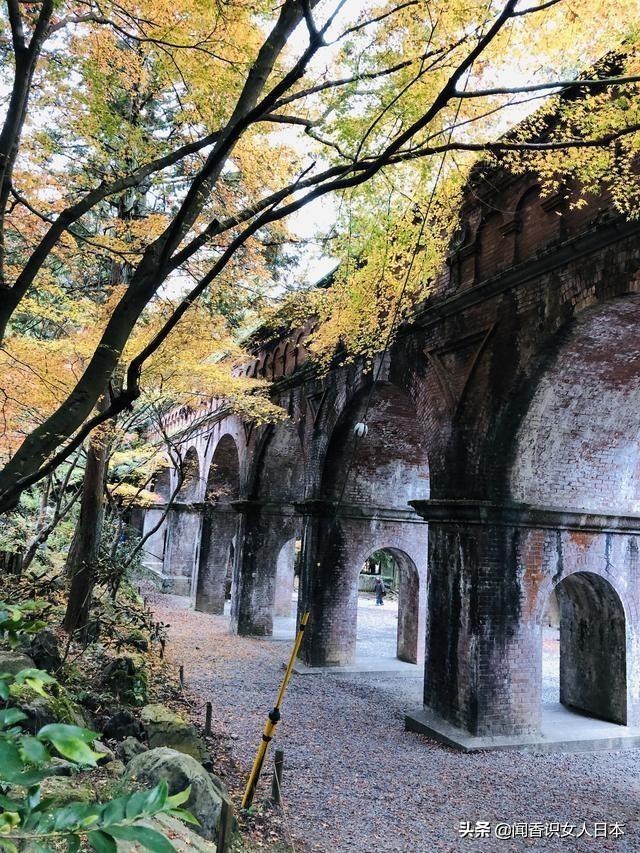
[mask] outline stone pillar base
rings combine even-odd
[[[425,736],[465,753],[484,751],[517,751],[542,753],[563,752],[586,752],[640,748],[640,728],[633,728],[583,716],[558,704],[545,707],[543,711],[541,732],[533,734],[522,734],[498,736],[476,736],[449,723],[426,708],[405,715],[405,729]]]
[[[191,589],[191,578],[187,576],[172,576],[163,578],[162,583],[162,592],[182,596],[189,596]]]

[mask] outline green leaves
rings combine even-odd
[[[175,849],[172,843],[158,831],[145,826],[130,826],[110,827],[110,833],[114,839],[136,842],[140,844],[146,849],[158,853],[172,853]]]
[[[0,710],[0,729],[4,729],[9,726],[11,726],[28,718],[19,708],[7,708]]]
[[[37,736],[39,740],[49,741],[62,756],[80,765],[96,766],[97,760],[102,754],[93,751],[89,745],[99,736],[95,732],[75,726],[64,724],[49,724],[40,729]]]
[[[4,634],[11,648],[15,648],[19,641],[19,636],[25,633],[30,634],[36,632],[47,624],[36,617],[49,607],[48,602],[38,601],[31,601],[18,604],[9,604],[5,602],[0,602],[0,635]]]
[[[14,677],[14,683],[18,685],[24,685],[30,688],[43,697],[47,699],[47,691],[43,688],[47,685],[57,684],[56,679],[43,670],[32,668],[20,670]]]
[[[48,695],[45,689],[45,685],[53,685],[57,684],[57,680],[43,670],[32,668],[25,668],[15,674],[9,673],[0,673],[0,699],[6,701],[10,699],[13,687],[27,686],[43,697],[48,699]]]
[[[23,761],[30,764],[38,765],[43,764],[50,758],[50,754],[42,742],[38,738],[31,736],[22,736],[20,744],[20,754]]]
[[[0,796],[0,850],[6,840],[6,849],[14,850],[10,839],[36,841],[40,850],[45,848],[40,842],[48,838],[66,841],[68,850],[77,852],[84,837],[96,853],[113,853],[117,848],[117,840],[134,842],[155,853],[168,853],[175,849],[169,840],[158,830],[140,823],[164,812],[179,817],[190,823],[198,824],[194,817],[176,806],[189,797],[189,789],[169,798],[167,782],[162,781],[151,790],[134,792],[105,804],[74,802],[58,808],[49,800],[40,801],[39,787],[31,788],[24,800],[16,801]]]
[[[116,853],[117,849],[117,844],[113,838],[101,830],[95,830],[87,834],[87,838],[92,848],[98,853]]]
[[[116,853],[118,840],[134,842],[151,851],[166,853],[175,849],[169,840],[159,831],[139,823],[163,812],[197,825],[195,818],[179,807],[189,798],[190,788],[169,798],[167,782],[163,781],[149,791],[136,791],[105,804],[76,802],[57,807],[54,799],[42,799],[39,783],[55,771],[51,764],[52,750],[80,767],[94,768],[101,755],[90,747],[99,735],[85,728],[61,723],[44,725],[35,736],[24,732],[20,724],[28,718],[20,708],[0,708],[0,792],[4,791],[9,784],[27,789],[23,795],[15,793],[10,797],[0,793],[0,851],[16,853],[23,842],[32,843],[41,851],[58,849],[58,842],[65,842],[69,853],[76,853],[81,849],[84,838],[96,853]],[[45,672],[35,669],[24,669],[14,675],[0,673],[0,699],[11,699],[11,687],[25,685],[46,696],[45,687],[58,682]],[[21,624],[22,616],[18,608],[8,608],[0,603],[0,625],[6,633],[8,624],[14,627]]]

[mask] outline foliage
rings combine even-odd
[[[0,601],[0,637],[4,638],[12,648],[16,648],[22,635],[34,634],[47,624],[39,617],[49,606],[45,601],[26,601],[19,604],[12,604]],[[0,698],[7,698],[2,696],[0,691]]]
[[[197,0],[87,3],[8,4],[0,69],[17,110],[8,112],[0,139],[0,356],[2,416],[0,508],[13,508],[20,494],[66,459],[97,425],[142,404],[146,394],[207,412],[222,397],[249,420],[277,417],[264,383],[243,376],[242,332],[255,326],[284,290],[282,275],[290,263],[288,220],[302,208],[335,198],[335,227],[321,237],[342,263],[332,288],[304,295],[298,318],[307,309],[318,325],[310,346],[326,364],[336,351],[370,357],[430,291],[456,221],[462,182],[479,156],[525,155],[513,168],[537,168],[550,185],[565,171],[588,188],[609,187],[617,209],[634,216],[638,200],[633,180],[638,133],[638,87],[635,80],[637,0],[582,0],[544,3],[416,0],[359,5],[327,0],[286,0],[281,4],[229,2],[214,8]],[[612,83],[581,87],[582,100],[556,98],[560,116],[531,159],[526,136],[505,136],[507,128],[605,52],[622,44]]]
[[[41,783],[58,772],[53,758],[62,757],[78,770],[96,767],[101,754],[91,748],[99,734],[82,727],[60,723],[51,723],[42,727],[32,736],[20,726],[28,717],[15,703],[25,685],[46,698],[50,689],[60,687],[54,677],[38,669],[24,669],[15,674],[0,673],[0,697],[5,705],[0,711],[0,849],[17,852],[25,843],[35,843],[40,850],[47,850],[59,842],[65,842],[68,850],[77,851],[85,840],[96,853],[115,851],[118,840],[135,842],[146,849],[160,853],[175,849],[161,832],[141,823],[156,815],[166,813],[196,824],[195,818],[180,807],[189,797],[189,788],[170,797],[164,780],[151,790],[135,792],[112,799],[108,803],[74,802],[58,805],[53,797],[42,797]],[[39,627],[33,615],[43,609],[40,602],[19,605],[0,605],[0,626],[14,643],[24,633],[31,633]]]
[[[57,769],[51,765],[51,749],[79,767],[94,766],[99,754],[92,751],[89,744],[96,737],[95,733],[77,727],[50,723],[33,736],[24,733],[19,724],[26,716],[17,708],[7,708],[0,712],[0,848],[17,852],[21,843],[36,843],[41,850],[49,849],[49,843],[65,841],[69,850],[78,850],[85,838],[91,848],[99,853],[116,850],[117,840],[134,842],[149,850],[162,853],[176,849],[161,832],[141,823],[156,815],[166,813],[196,824],[197,820],[180,807],[189,797],[189,789],[169,797],[167,783],[163,780],[151,790],[135,792],[111,800],[106,804],[73,802],[57,807],[52,798],[42,797],[40,782]],[[25,788],[22,796],[15,788]]]

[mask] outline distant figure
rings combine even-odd
[[[384,603],[383,598],[386,593],[386,588],[384,582],[380,576],[376,576],[375,583],[374,587],[376,595],[376,606],[380,605],[381,607]]]

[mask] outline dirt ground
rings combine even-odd
[[[276,743],[285,750],[284,812],[255,818],[248,848],[308,851],[501,851],[531,849],[640,851],[640,755],[637,751],[541,755],[498,753],[463,755],[403,729],[404,713],[421,705],[421,679],[381,676],[314,675],[293,677],[284,705]],[[273,704],[291,643],[236,637],[228,634],[228,618],[191,612],[185,599],[157,594],[151,602],[159,619],[170,624],[167,656],[185,669],[186,695],[193,718],[202,723],[207,700],[213,705],[216,765],[239,802],[266,716]],[[366,634],[367,619],[376,620],[382,637],[381,619],[392,625],[393,613],[387,609],[384,617],[369,607],[370,615],[359,616],[359,634]],[[255,798],[259,806],[269,797],[270,779],[266,773]],[[493,836],[497,823],[517,827],[500,831],[520,834],[503,840]],[[553,655],[554,638],[545,638],[545,650]]]

